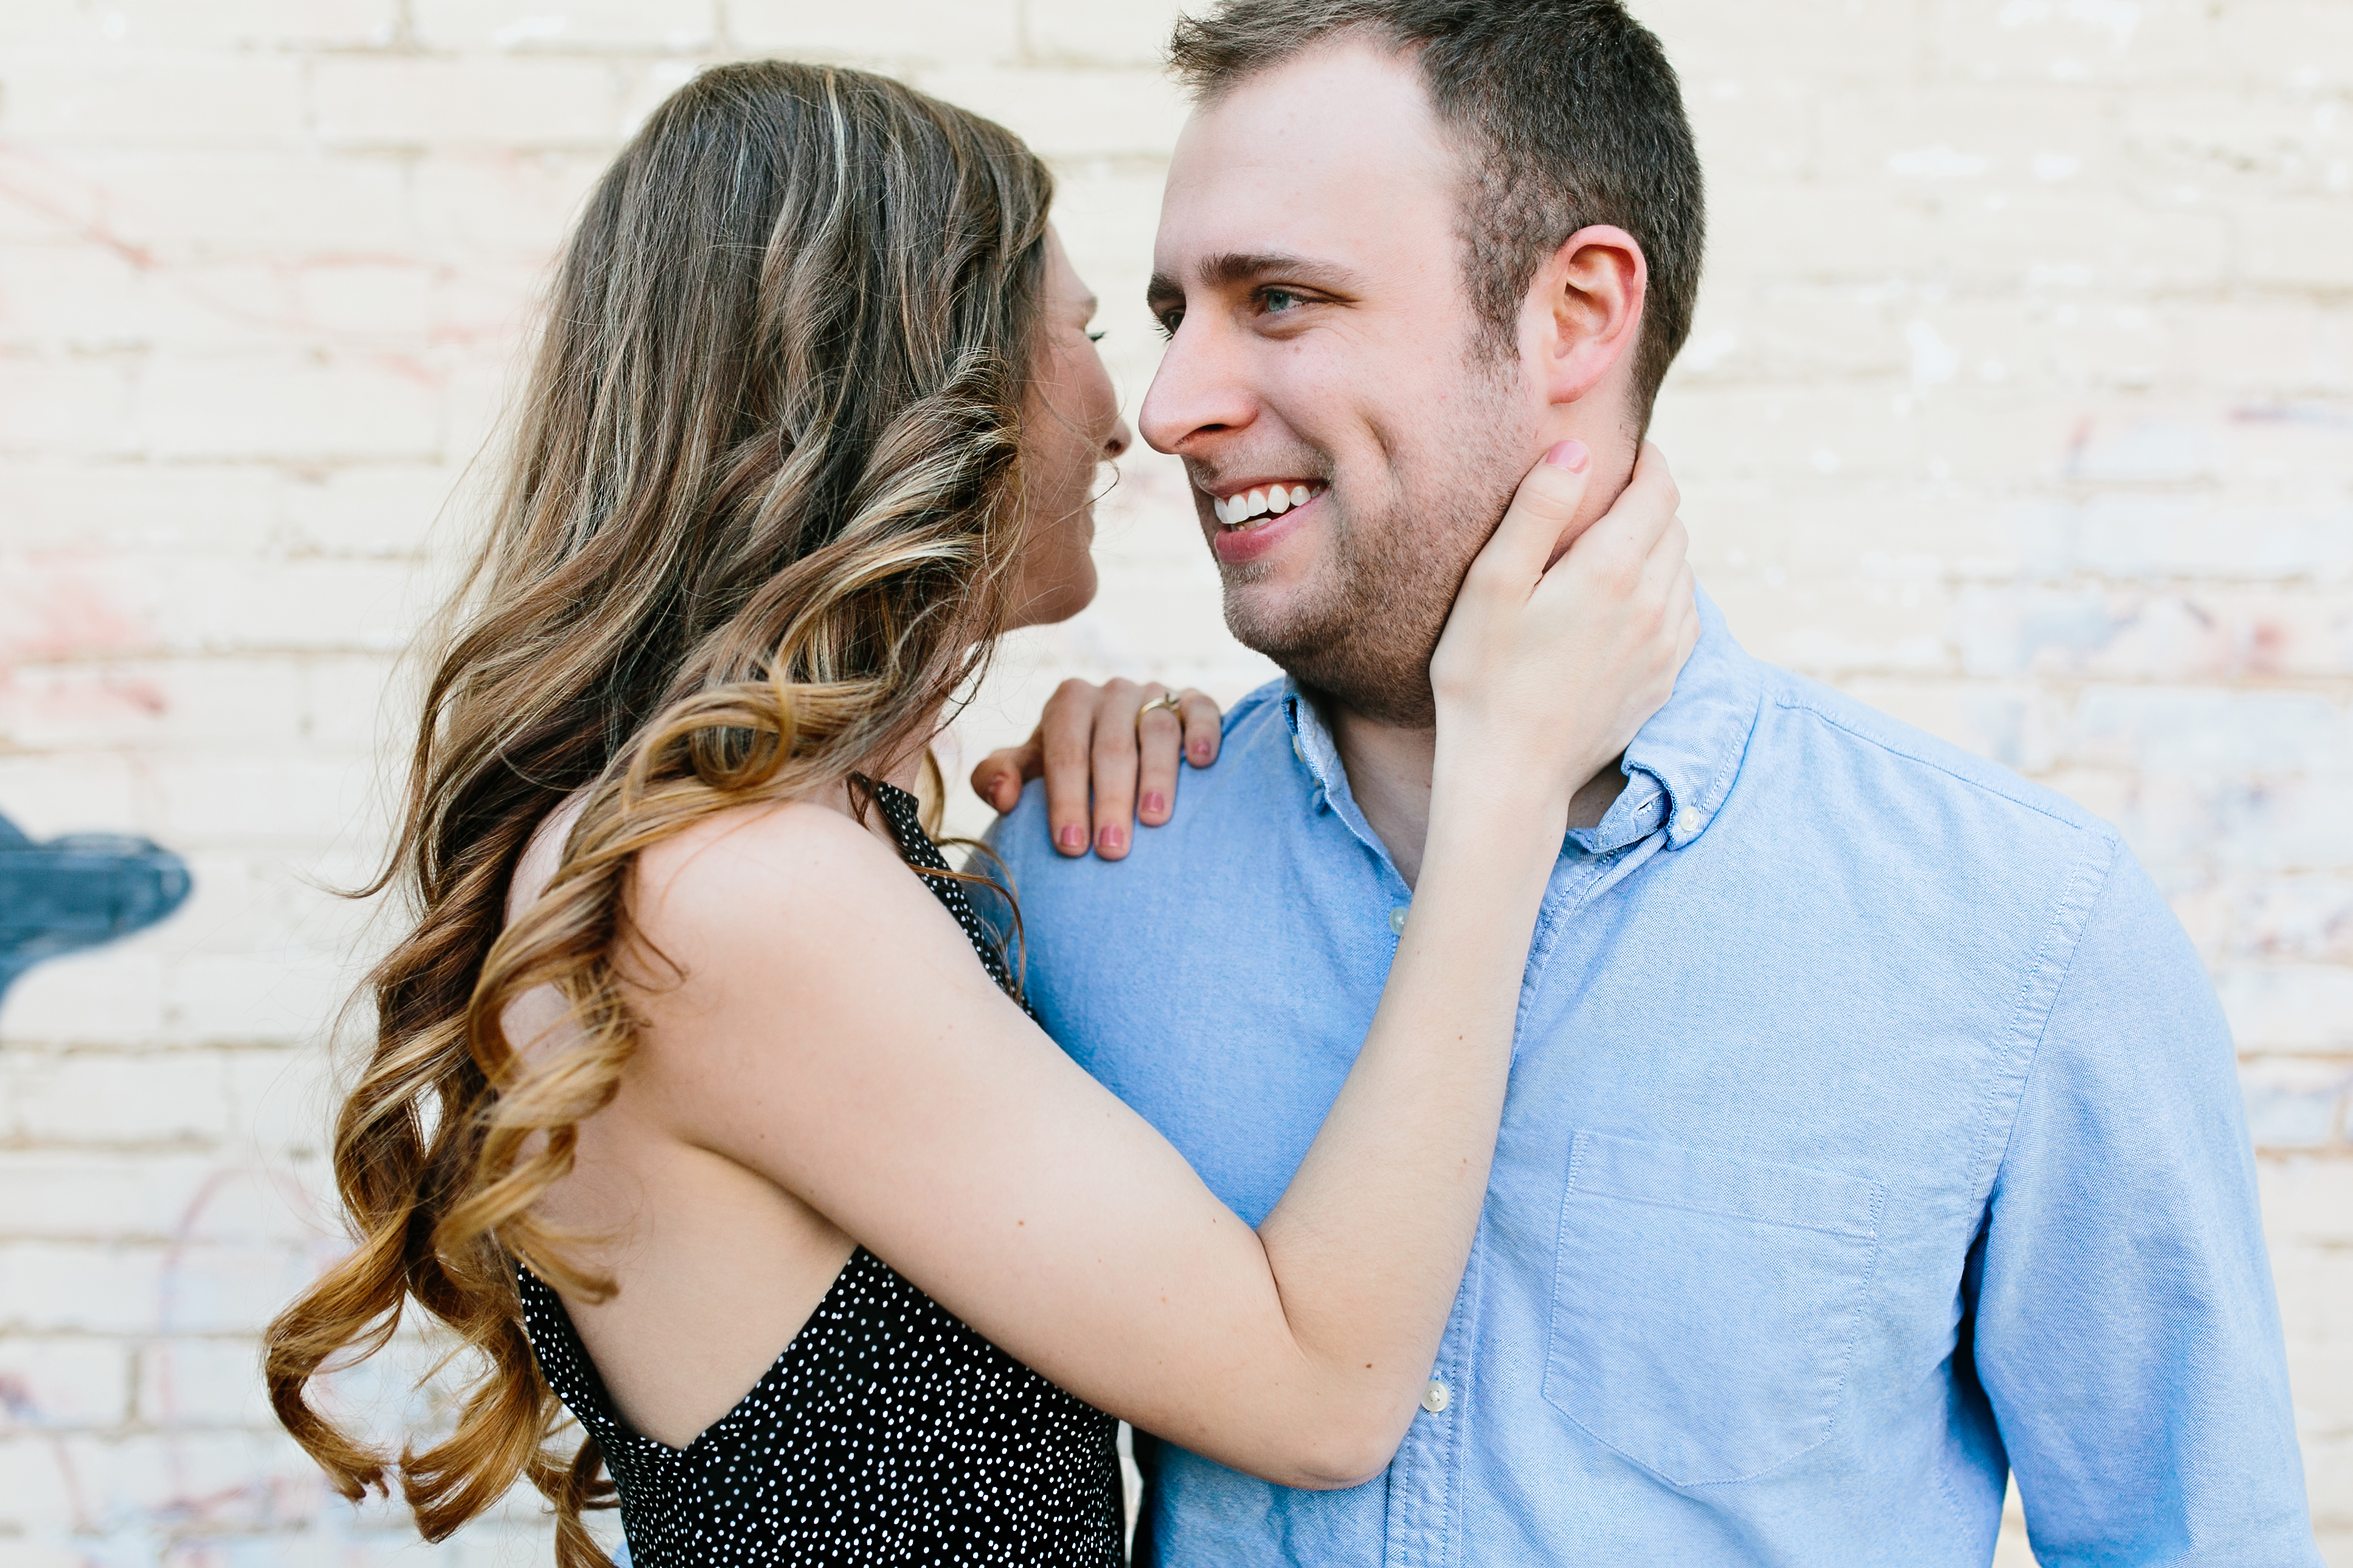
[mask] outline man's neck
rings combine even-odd
[[[1429,824],[1435,750],[1435,728],[1398,726],[1366,718],[1334,700],[1319,704],[1335,741],[1355,801],[1409,888],[1417,885]],[[1598,826],[1626,782],[1615,759],[1579,788],[1572,799],[1566,827],[1588,828]]]

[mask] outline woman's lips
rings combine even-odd
[[[1305,503],[1293,506],[1280,515],[1264,518],[1240,528],[1229,528],[1211,521],[1209,527],[1211,542],[1221,563],[1240,565],[1261,558],[1301,525],[1302,521],[1315,518],[1329,489],[1314,494]]]

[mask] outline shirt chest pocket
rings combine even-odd
[[[1840,1413],[1850,1356],[1871,1281],[1883,1190],[1877,1182],[1582,1131],[1575,1135],[1560,1225],[1544,1390],[1546,1399],[1599,1440],[1679,1486],[1741,1481],[1780,1465],[1828,1439]]]

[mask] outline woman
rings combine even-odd
[[[1349,1486],[1379,1470],[1406,1428],[1467,1255],[1499,1117],[1518,979],[1571,793],[1664,699],[1694,631],[1680,529],[1655,493],[1597,523],[1552,572],[1544,563],[1583,489],[1582,449],[1567,442],[1535,471],[1471,578],[1432,667],[1440,716],[1430,849],[1388,992],[1342,1097],[1284,1200],[1255,1234],[1216,1201],[1163,1139],[1067,1059],[1025,1015],[1008,965],[916,818],[927,743],[1002,630],[1071,616],[1092,596],[1090,486],[1129,440],[1086,328],[1092,306],[1048,226],[1049,175],[1001,129],[877,77],[772,62],[711,70],[662,105],[598,185],[566,251],[492,535],[429,691],[396,867],[417,889],[418,923],[374,975],[379,1038],[337,1125],[334,1166],[359,1245],[272,1325],[267,1371],[279,1415],[350,1497],[384,1483],[388,1464],[306,1403],[322,1366],[380,1348],[412,1298],[481,1358],[452,1433],[397,1466],[421,1530],[438,1540],[526,1477],[556,1504],[561,1563],[602,1562],[579,1517],[610,1468],[636,1563],[1117,1562],[1122,1539],[1113,1418],[1293,1486]],[[547,1447],[562,1400],[587,1435],[569,1458]]]

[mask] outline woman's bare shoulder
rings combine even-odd
[[[872,836],[841,812],[804,801],[740,807],[713,816],[662,839],[642,852],[635,868],[633,894],[640,905],[638,919],[662,918],[658,906],[670,905],[672,917],[714,896],[733,897],[743,889],[728,884],[753,866],[768,877],[793,867],[809,868],[821,861],[828,871],[876,877],[891,861],[885,850],[879,863],[862,849],[881,847]],[[566,844],[589,801],[585,790],[568,797],[544,818],[529,840],[511,879],[507,911],[509,921],[537,900],[557,871]]]
[[[936,942],[963,943],[961,932],[928,889],[879,835],[838,809],[806,801],[744,807],[714,816],[647,849],[639,859],[632,896],[632,918],[638,930],[662,947],[673,936],[725,953],[789,964],[797,954],[832,963],[851,948],[871,952],[872,936],[888,931],[920,951]]]
[[[917,1083],[938,1077],[937,1050],[982,1028],[1010,1058],[1051,1046],[995,984],[957,921],[886,841],[839,811],[798,803],[718,816],[644,852],[631,898],[632,953],[623,965],[645,1025],[643,1069],[677,1112],[692,1106],[691,1138],[750,1162],[759,1140],[787,1125],[811,1152],[809,1129],[783,1105],[848,1107],[895,1062]],[[830,1215],[808,1186],[787,1187]],[[804,1184],[821,1175],[787,1160]]]

